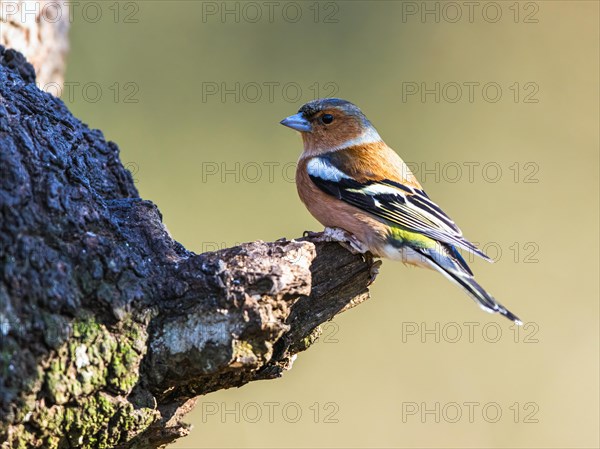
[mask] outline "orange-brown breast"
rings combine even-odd
[[[296,173],[296,183],[299,196],[311,214],[322,224],[327,227],[339,227],[354,235],[376,255],[383,255],[383,247],[385,246],[388,234],[388,227],[376,218],[320,190],[312,181],[307,173],[306,166],[310,158],[300,159]]]

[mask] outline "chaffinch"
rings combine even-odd
[[[312,215],[328,229],[341,229],[351,234],[351,242],[363,252],[370,251],[374,256],[400,260],[409,264],[436,270],[458,285],[487,312],[499,313],[518,324],[520,320],[497,301],[476,282],[470,269],[458,249],[469,251],[491,262],[488,257],[464,237],[458,227],[428,196],[403,160],[383,141],[375,128],[357,106],[348,101],[335,98],[313,100],[302,106],[298,113],[282,120],[282,124],[301,133],[304,149],[297,166],[296,183],[300,198]]]

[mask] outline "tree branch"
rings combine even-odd
[[[257,380],[277,377],[291,367],[296,354],[308,348],[319,334],[319,325],[366,299],[372,263],[334,243],[323,243],[311,238],[249,243],[221,251],[196,255],[171,238],[155,205],[140,198],[129,173],[120,163],[118,147],[73,117],[62,102],[36,88],[33,69],[19,53],[0,47],[0,441],[3,447],[161,447],[188,432],[182,416],[194,406],[195,396]]]

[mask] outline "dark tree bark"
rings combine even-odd
[[[324,243],[312,238],[269,243],[255,242],[213,253],[193,254],[171,238],[155,205],[139,197],[129,172],[120,164],[118,147],[73,117],[61,101],[37,89],[33,69],[19,53],[0,47],[0,434],[1,448],[24,447],[161,447],[188,432],[182,416],[193,407],[195,396],[257,380],[277,377],[290,368],[297,353],[306,349],[319,334],[319,325],[367,298],[372,262],[349,252],[337,243]]]

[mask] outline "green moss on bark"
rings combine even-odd
[[[0,430],[0,435],[6,439],[1,448],[17,448],[40,447],[51,449],[67,446],[86,448],[109,448],[142,432],[159,416],[158,412],[149,408],[136,408],[126,398],[137,383],[139,375],[139,365],[145,353],[147,337],[144,326],[130,320],[120,324],[116,337],[109,328],[91,318],[74,322],[72,337],[54,352],[46,364],[46,370],[40,370],[39,386],[28,397],[30,405],[26,407],[16,423]]]

